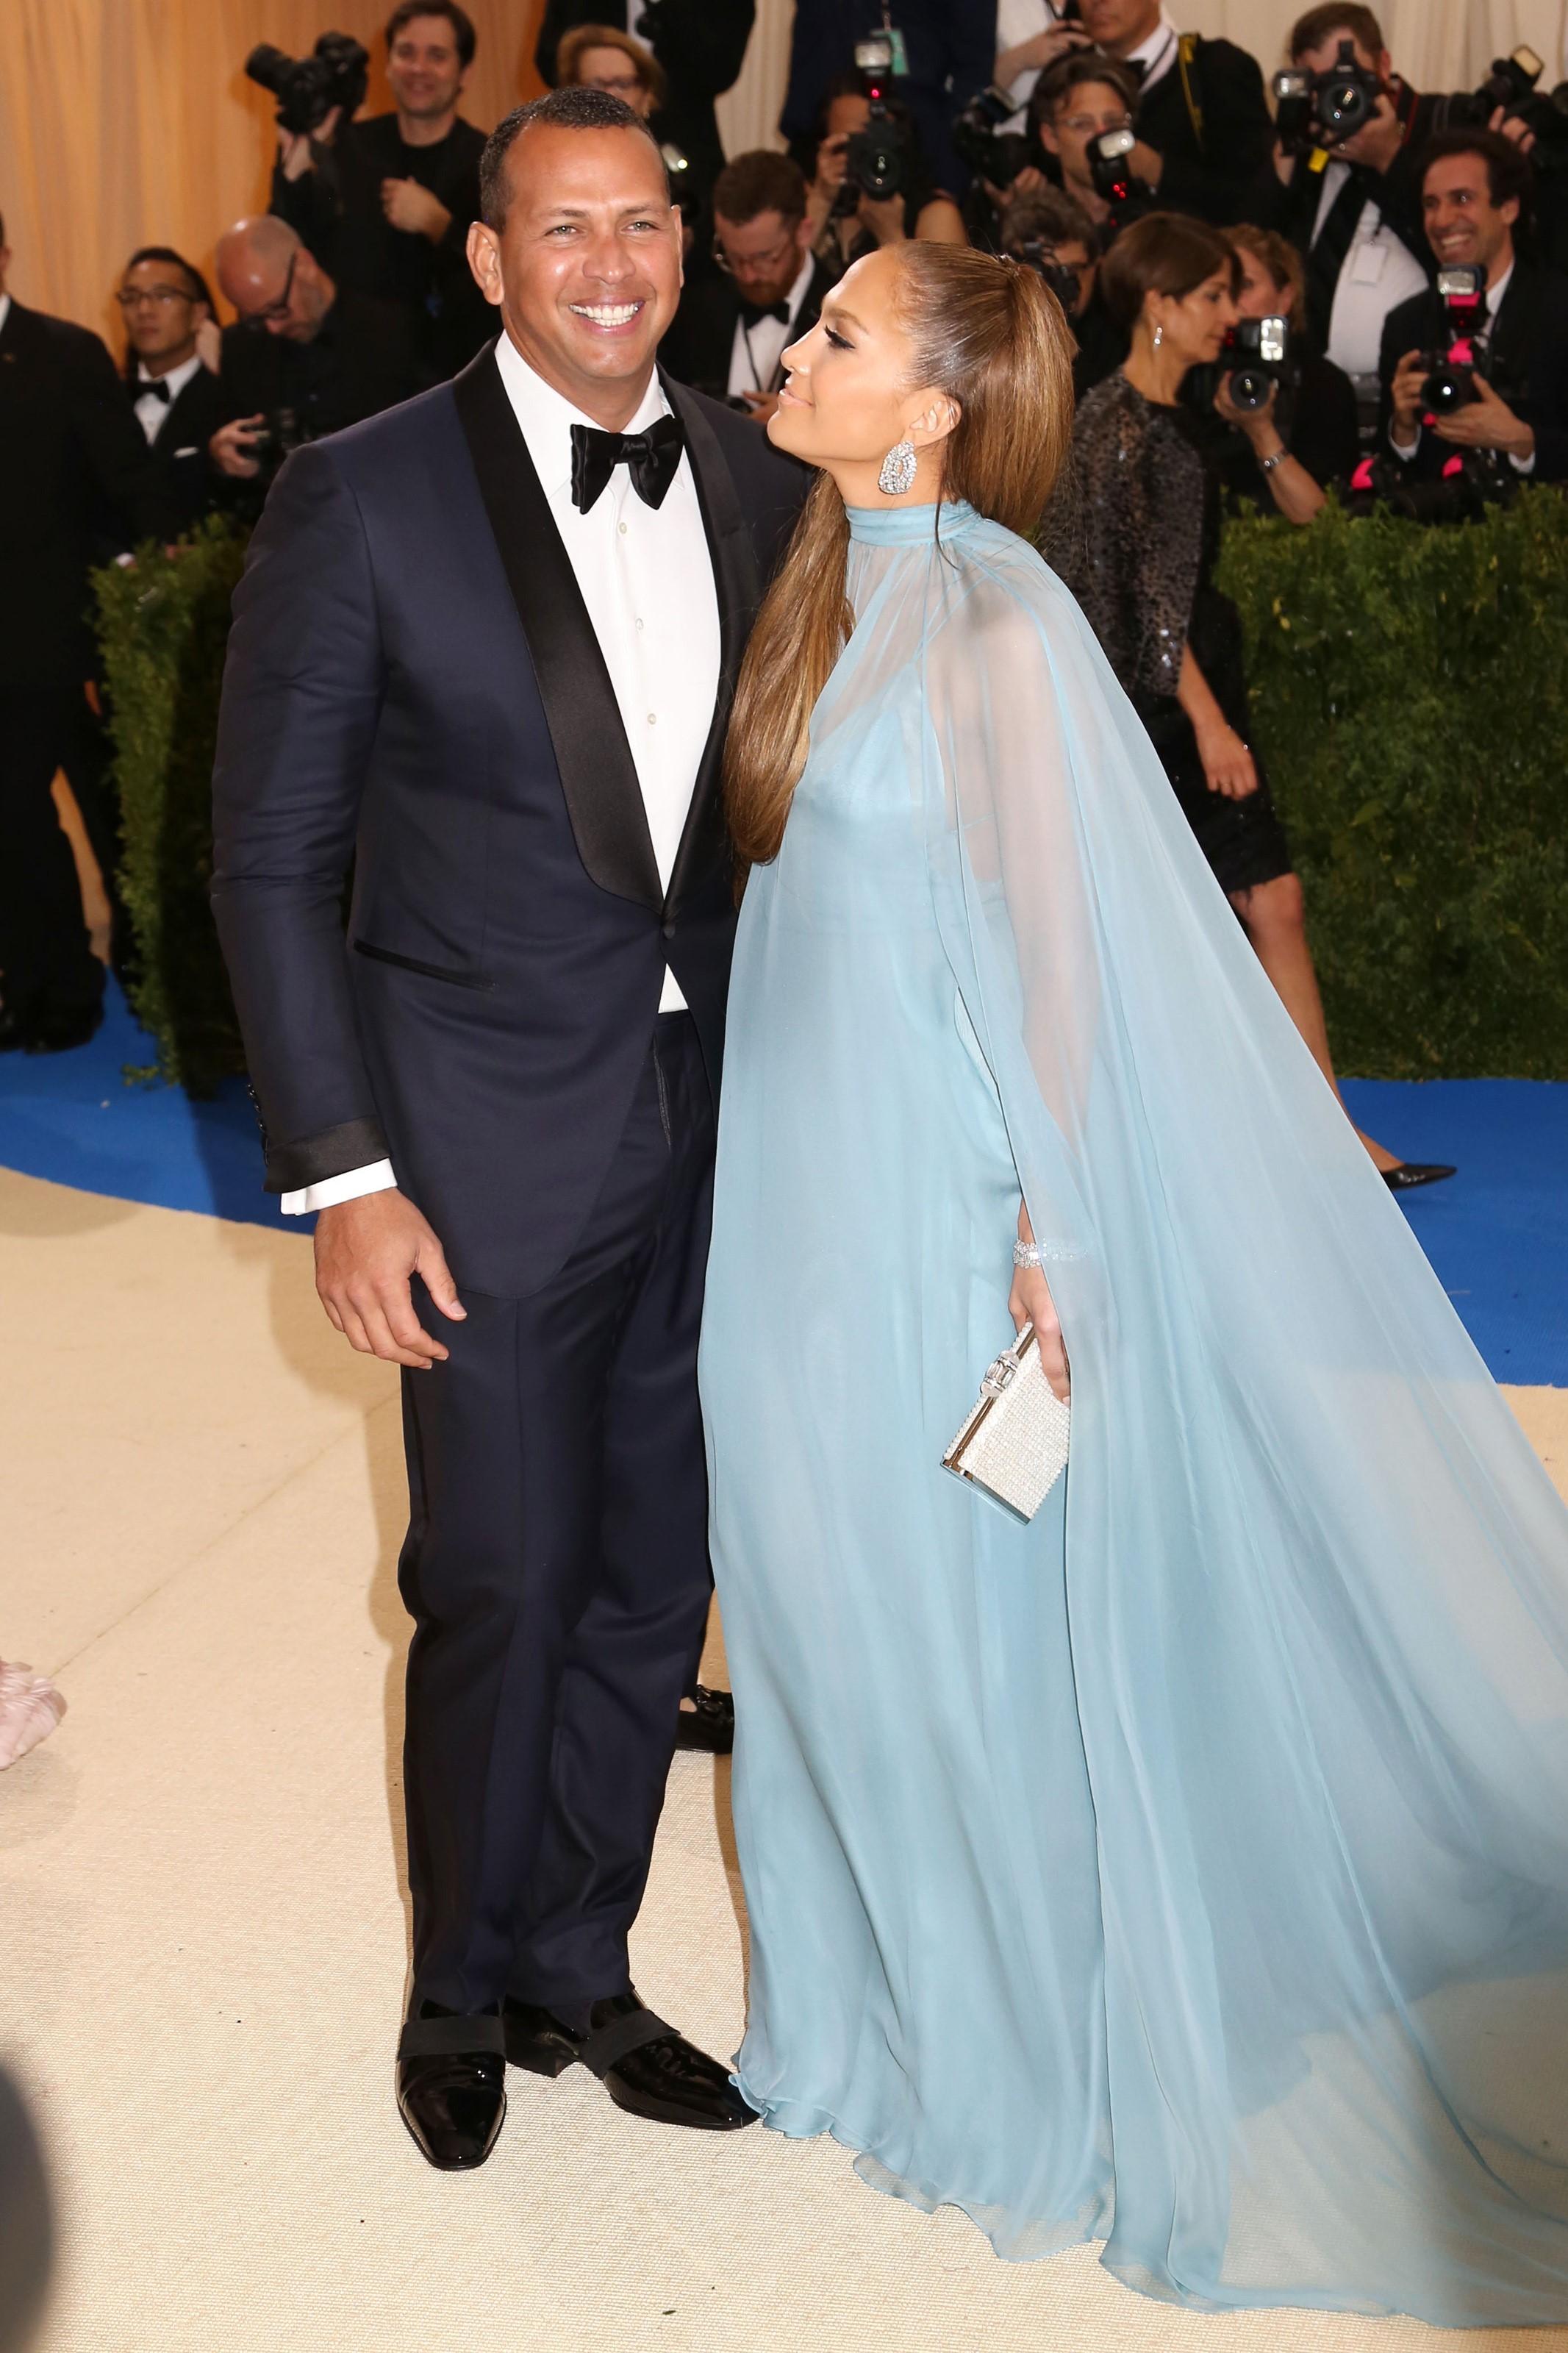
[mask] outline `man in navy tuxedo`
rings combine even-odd
[[[656,143],[620,100],[574,88],[515,111],[488,143],[469,259],[502,332],[453,383],[296,453],[270,492],[236,602],[216,763],[215,900],[266,1135],[268,1186],[317,1219],[317,1282],[327,1314],[355,1346],[402,1366],[412,1514],[399,1577],[412,1617],[405,1761],[414,1978],[397,2064],[400,2111],[426,2157],[447,2169],[482,2163],[501,2127],[506,2061],[551,2077],[581,2059],[622,2106],[664,2122],[724,2130],[752,2120],[726,2073],[639,2002],[626,1956],[709,1599],[705,1472],[695,1373],[734,894],[719,785],[727,707],[751,620],[805,486],[749,421],[658,375],[654,353],[679,292],[680,232]],[[347,937],[340,902],[353,858]]]

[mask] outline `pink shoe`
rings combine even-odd
[[[62,1694],[44,1677],[36,1676],[26,1664],[0,1662],[0,1770],[16,1762],[54,1730],[65,1714],[68,1705]]]

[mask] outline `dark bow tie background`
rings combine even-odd
[[[743,327],[748,332],[766,319],[772,318],[787,326],[789,322],[789,308],[787,302],[783,301],[771,304],[754,304],[742,298],[740,305],[741,317]]]
[[[169,404],[171,396],[167,382],[163,379],[141,379],[137,384],[136,399],[150,396],[165,405]]]

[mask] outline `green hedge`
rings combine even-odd
[[[1506,1075],[1568,1079],[1568,499],[1542,489],[1466,527],[1427,528],[1384,514],[1352,518],[1332,505],[1307,530],[1273,519],[1234,522],[1226,532],[1220,579],[1242,609],[1260,745],[1301,873],[1336,1057],[1342,1071],[1370,1076]],[[171,556],[153,548],[98,580],[101,632],[126,841],[122,882],[142,965],[132,999],[167,1076],[201,1093],[244,1061],[208,906],[210,777],[229,597],[243,564],[244,533],[215,521]]]
[[[171,554],[151,545],[138,551],[133,567],[110,567],[96,576],[100,629],[123,831],[121,886],[133,928],[139,970],[130,985],[133,1010],[155,1039],[162,1071],[195,1094],[207,1094],[224,1075],[244,1070],[243,1050],[208,903],[212,860],[210,799],[219,691],[232,593],[243,566],[246,533],[226,522],[213,519]]]
[[[1336,1060],[1344,1072],[1383,1077],[1491,1075],[1568,1079],[1568,498],[1541,488],[1464,527],[1424,527],[1384,512],[1354,518],[1331,504],[1308,529],[1273,519],[1232,523],[1226,535],[1219,581],[1239,606],[1247,640],[1255,733],[1300,872]]]

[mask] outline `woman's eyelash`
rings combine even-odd
[[[847,349],[852,348],[847,340],[829,327],[825,327],[825,333],[829,343],[838,348]]]

